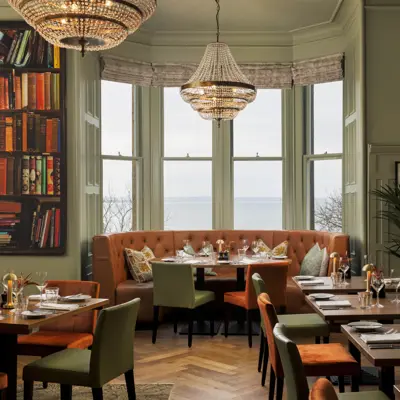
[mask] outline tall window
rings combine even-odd
[[[164,179],[164,229],[178,230],[183,229],[209,229],[213,228],[212,213],[212,123],[203,119],[186,103],[180,98],[179,88],[164,88],[164,155],[163,159]]]
[[[282,229],[282,105],[281,90],[264,89],[258,91],[256,101],[250,105],[236,117],[233,123],[233,153],[234,175],[234,229]]]
[[[127,231],[137,229],[137,210],[138,204],[137,200],[138,174],[140,160],[137,156],[137,149],[133,125],[133,108],[134,88],[131,84],[111,82],[102,80],[101,87],[102,153],[102,160],[103,182],[102,186],[103,198],[103,229],[104,233]]]
[[[309,184],[309,191],[308,212],[311,229],[333,231],[342,231],[342,159],[343,117],[343,87],[342,82],[329,83],[314,85],[311,90],[311,124],[307,140],[308,153],[305,157]]]

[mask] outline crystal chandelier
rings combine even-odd
[[[125,40],[127,36],[137,30],[144,21],[151,17],[155,10],[157,0],[24,0],[8,0],[10,5],[36,30],[49,42],[60,47],[81,50],[83,56],[86,49],[92,51],[108,49],[116,46]]]
[[[235,118],[237,114],[256,98],[256,89],[241,71],[235,61],[227,44],[219,42],[220,31],[219,24],[219,19],[220,7],[219,0],[215,0],[217,5],[217,12],[216,16],[217,28],[217,41],[208,45],[198,68],[189,81],[182,86],[180,92],[183,100],[189,103],[195,111],[199,113],[202,118],[209,120],[231,120]]]

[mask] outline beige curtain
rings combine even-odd
[[[343,79],[343,53],[332,56],[293,63],[254,63],[238,64],[243,72],[257,88],[276,88],[280,89],[291,88],[293,84],[302,85],[334,81]],[[102,66],[102,79],[128,83],[144,86],[178,87],[187,82],[196,69],[198,64],[172,64],[146,63],[104,54],[101,58]]]

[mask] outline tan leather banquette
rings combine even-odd
[[[137,297],[141,297],[141,305],[138,319],[143,322],[152,321],[152,296],[153,282],[137,283],[132,279],[126,265],[124,254],[124,248],[131,248],[140,250],[146,245],[153,250],[155,256],[159,258],[174,255],[175,251],[183,247],[183,241],[188,239],[196,251],[200,250],[203,241],[209,241],[215,245],[217,239],[222,239],[227,243],[232,242],[233,251],[240,247],[242,239],[247,239],[250,244],[253,240],[262,239],[271,249],[286,240],[289,244],[288,249],[288,256],[292,261],[288,271],[287,296],[287,313],[299,313],[310,312],[302,293],[293,283],[290,277],[299,274],[301,263],[305,255],[317,241],[321,247],[327,247],[329,253],[334,252],[344,255],[348,249],[349,238],[346,234],[314,231],[275,231],[212,230],[208,231],[139,231],[98,235],[93,238],[93,279],[100,283],[100,297],[110,299],[111,305],[122,303]],[[206,277],[206,289],[219,291],[217,299],[223,298],[223,292],[235,290],[235,273],[231,268],[227,271],[219,272],[217,277]],[[332,265],[328,271],[330,275]]]

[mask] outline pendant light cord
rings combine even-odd
[[[220,4],[219,0],[215,0],[215,1],[217,5],[216,21],[217,29],[216,38],[217,36],[217,42],[219,42],[220,31],[219,18],[220,8]]]

